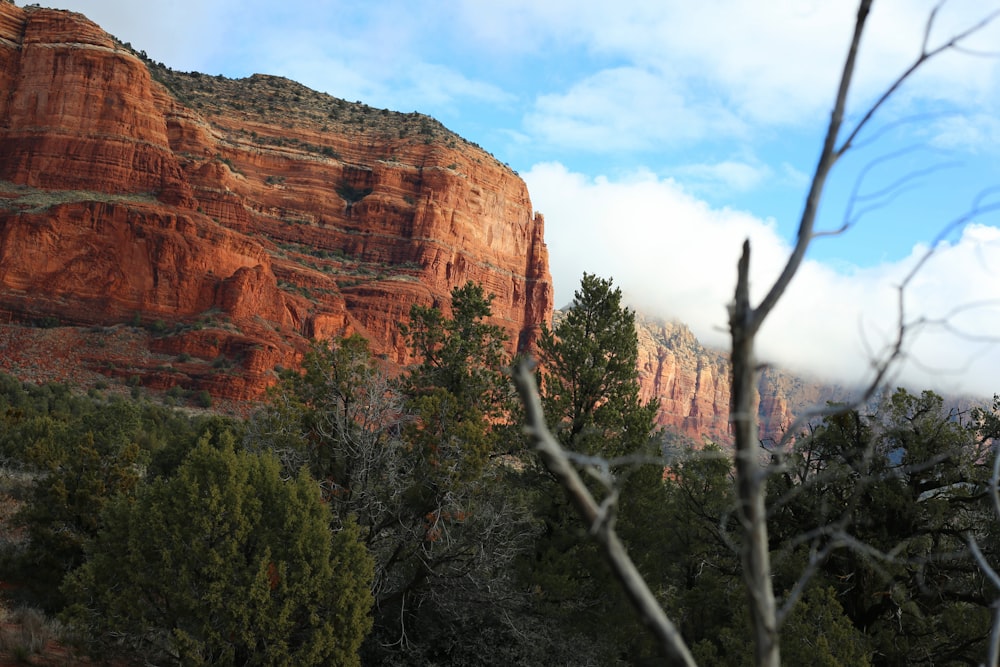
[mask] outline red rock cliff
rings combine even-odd
[[[728,446],[733,443],[729,427],[729,413],[731,378],[728,355],[703,347],[688,328],[682,324],[636,315],[639,353],[638,365],[642,399],[658,402],[657,424],[685,433],[697,446],[709,441]],[[757,407],[761,440],[778,441],[793,421],[796,411],[832,400],[846,400],[849,392],[842,388],[805,380],[777,369],[767,368],[760,375],[757,385],[759,397]]]
[[[80,14],[0,3],[0,142],[0,314],[5,322],[80,326],[65,350],[53,349],[53,356],[164,388],[177,384],[235,398],[257,395],[269,381],[274,365],[294,363],[309,338],[363,333],[378,352],[401,364],[407,361],[398,326],[414,303],[447,305],[451,288],[472,279],[494,294],[494,317],[511,335],[512,346],[529,343],[553,306],[542,217],[533,212],[524,182],[508,168],[426,116],[378,110],[323,95],[281,78],[259,75],[241,80],[175,72],[145,61]],[[100,338],[130,323],[150,328],[141,360],[101,348],[100,340],[80,342],[86,331]]]

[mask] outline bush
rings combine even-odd
[[[50,641],[57,638],[61,631],[61,626],[58,621],[50,619],[40,610],[29,607],[20,607],[6,615],[5,624],[0,630],[0,651],[10,651],[19,661],[27,661],[31,656],[42,652]]]
[[[165,333],[169,328],[166,322],[162,319],[158,319],[148,324],[148,330],[155,335],[161,335]]]
[[[210,408],[212,405],[212,397],[210,393],[206,390],[201,390],[196,394],[195,402],[198,407],[206,408]]]
[[[37,471],[28,500],[15,516],[15,522],[24,527],[28,542],[19,564],[21,583],[31,592],[36,603],[50,611],[59,610],[64,603],[59,588],[64,574],[84,562],[84,544],[98,532],[100,513],[114,497],[131,495],[139,484],[145,456],[134,440],[140,425],[140,413],[135,405],[118,401],[73,419],[59,419],[47,415],[34,420],[34,433],[21,431],[28,441],[23,453],[24,460]]]
[[[233,438],[225,433],[216,448],[205,435],[172,477],[158,479],[143,488],[134,501],[114,503],[103,516],[103,528],[90,548],[88,561],[68,578],[65,591],[73,602],[66,617],[87,632],[124,640],[158,661],[172,655],[179,664],[233,664],[358,665],[358,650],[370,627],[372,560],[360,543],[357,529],[352,523],[334,535],[329,528],[329,512],[321,502],[317,483],[304,473],[294,480],[284,481],[274,456],[233,451]]]

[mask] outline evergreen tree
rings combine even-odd
[[[610,281],[585,273],[568,310],[551,330],[543,324],[539,346],[544,408],[553,422],[553,431],[568,448],[587,454],[597,454],[609,458],[643,451],[649,443],[656,411],[655,403],[642,403],[639,394],[637,362],[638,352],[634,311],[622,306],[622,292]]]
[[[270,405],[250,420],[246,442],[254,449],[274,449],[287,464],[286,474],[304,462],[323,486],[324,495],[339,522],[356,516],[363,541],[375,560],[375,627],[363,653],[370,664],[524,664],[526,652],[541,652],[545,644],[529,642],[521,626],[523,596],[510,585],[510,560],[528,545],[531,524],[511,481],[518,474],[497,455],[507,450],[508,414],[513,393],[502,367],[507,363],[503,330],[489,323],[491,298],[472,282],[454,290],[448,315],[437,308],[413,307],[406,333],[416,364],[397,381],[390,381],[363,339],[355,337],[332,343],[317,343],[306,357],[303,373],[288,375],[271,398]],[[507,648],[498,653],[497,642]]]
[[[884,400],[872,415],[849,411],[826,418],[813,432],[799,439],[783,467],[787,472],[770,486],[776,591],[789,589],[808,556],[807,549],[816,550],[846,534],[860,547],[835,549],[817,575],[817,585],[833,587],[844,612],[856,628],[869,636],[877,665],[974,664],[982,658],[990,628],[990,607],[994,596],[965,546],[968,535],[975,535],[988,559],[995,564],[1000,555],[995,518],[985,493],[993,455],[981,423],[963,421],[962,414],[944,407],[943,399],[930,391],[915,396],[901,388]]]
[[[567,448],[587,457],[599,457],[607,462],[596,470],[613,482],[619,495],[616,510],[617,529],[637,564],[648,576],[659,576],[661,528],[665,506],[662,464],[649,463],[661,460],[655,436],[655,403],[643,403],[639,394],[637,362],[638,350],[634,312],[623,306],[621,293],[610,281],[585,273],[570,308],[551,330],[544,326],[539,344],[542,398],[552,430]],[[535,498],[537,515],[544,526],[532,557],[523,563],[525,582],[537,590],[539,610],[576,637],[588,635],[604,637],[601,660],[640,660],[651,651],[644,628],[639,624],[585,531],[550,474],[535,468]],[[606,625],[609,617],[618,619],[613,630]],[[608,493],[595,484],[596,492]]]
[[[658,530],[660,542],[657,553],[666,565],[660,569],[661,579],[648,579],[655,589],[664,591],[664,606],[700,664],[738,667],[753,663],[753,647],[749,616],[736,545],[739,535],[737,528],[730,456],[717,446],[709,445],[699,451],[692,451],[670,467],[666,486],[667,508],[665,520]],[[832,589],[821,584],[808,587],[800,603],[794,607],[783,627],[781,643],[785,664],[869,666],[872,649],[869,641],[844,613]],[[797,573],[804,563],[796,562],[792,570]]]
[[[239,429],[238,420],[216,416],[194,416],[145,401],[133,401],[114,396],[106,398],[96,391],[82,394],[63,384],[31,385],[0,374],[0,459],[6,465],[27,470],[31,481],[24,502],[14,521],[24,527],[25,542],[22,548],[11,545],[0,554],[8,577],[20,582],[15,595],[23,602],[57,612],[65,602],[58,590],[65,574],[83,562],[85,545],[98,531],[101,510],[118,495],[131,496],[147,478],[174,468],[204,430]]]
[[[490,423],[504,422],[514,399],[512,387],[502,371],[510,363],[506,352],[507,336],[499,326],[487,322],[491,316],[493,295],[487,295],[481,286],[471,281],[452,290],[450,317],[436,307],[412,306],[410,314],[410,322],[400,328],[417,363],[406,376],[404,386],[407,394],[415,397],[441,390],[447,391],[466,412],[477,414]]]
[[[29,539],[20,566],[24,580],[43,606],[50,610],[59,610],[64,602],[58,590],[65,574],[83,562],[85,542],[97,533],[101,511],[116,496],[133,494],[141,481],[141,464],[146,457],[135,441],[140,425],[140,412],[135,404],[118,400],[63,422],[45,415],[33,419],[23,433],[32,437],[24,455],[38,472],[29,500],[15,518],[25,528]]]
[[[449,313],[435,307],[413,306],[409,324],[402,327],[416,363],[400,381],[407,417],[401,435],[407,449],[408,483],[404,497],[412,517],[413,535],[397,562],[394,585],[381,599],[383,612],[373,637],[385,644],[396,642],[408,651],[376,651],[371,658],[398,664],[502,664],[506,661],[525,662],[525,650],[536,651],[514,627],[519,624],[521,596],[510,586],[509,565],[513,557],[525,548],[530,529],[520,499],[510,492],[513,472],[499,456],[509,449],[510,414],[514,401],[513,388],[503,371],[509,362],[503,329],[490,323],[492,298],[479,285],[469,282],[452,290]],[[504,656],[488,645],[487,636],[509,646]]]
[[[234,452],[231,437],[221,437],[221,449],[211,445],[206,435],[170,478],[161,478],[142,488],[133,502],[119,497],[103,514],[103,527],[88,550],[88,561],[67,580],[65,591],[75,603],[66,616],[89,634],[126,641],[149,658],[182,664],[265,665],[358,665],[358,649],[370,625],[372,562],[359,542],[357,529],[349,523],[336,534],[330,532],[328,512],[320,501],[315,482],[304,473],[292,481],[282,480],[276,460],[271,456]]]

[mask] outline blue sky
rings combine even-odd
[[[753,286],[762,291],[784,263],[818,153],[857,8],[850,0],[620,0],[610,3],[557,0],[391,0],[360,2],[341,0],[181,0],[148,4],[128,0],[60,0],[57,6],[82,12],[116,36],[172,68],[241,77],[257,72],[287,76],[320,91],[373,106],[426,113],[516,168],[528,184],[534,207],[544,214],[558,307],[568,302],[583,270],[614,278],[638,309],[687,322],[704,343],[722,345],[737,256],[744,237],[753,239]],[[965,213],[980,192],[1000,182],[1000,19],[918,72],[881,112],[834,173],[820,215],[820,228],[836,228],[849,215],[878,203],[844,235],[816,240],[796,284],[761,334],[761,358],[847,382],[859,381],[893,336],[901,280],[948,224]],[[1000,216],[993,213],[957,225],[905,290],[905,317],[914,332],[898,381],[948,391],[1000,393],[1000,309]],[[923,0],[877,0],[862,47],[849,113],[854,120],[917,55],[933,3]],[[983,0],[950,0],[938,11],[927,42],[933,48],[998,8]],[[865,199],[889,189],[892,196]]]

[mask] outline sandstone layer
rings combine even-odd
[[[450,289],[472,279],[494,295],[494,320],[510,334],[512,350],[529,345],[553,307],[543,219],[533,211],[525,184],[511,169],[426,116],[381,110],[320,94],[285,79],[261,75],[239,80],[171,71],[111,37],[80,14],[0,3],[0,142],[0,318],[5,323],[80,327],[97,334],[125,327],[146,332],[147,361],[113,358],[114,350],[88,357],[91,370],[130,377],[159,388],[209,389],[214,395],[240,399],[256,396],[273,380],[275,367],[294,364],[310,340],[361,332],[381,355],[399,365],[408,361],[399,328],[413,304],[447,306]]]
[[[639,353],[638,367],[641,395],[644,400],[654,400],[658,403],[657,423],[685,435],[695,447],[710,442],[727,446],[732,444],[729,420],[731,381],[729,360],[726,354],[703,346],[684,324],[636,315]],[[756,406],[762,443],[777,442],[804,408],[823,404],[828,400],[843,401],[848,399],[850,392],[844,388],[803,379],[778,369],[765,368],[757,381],[758,399]]]

